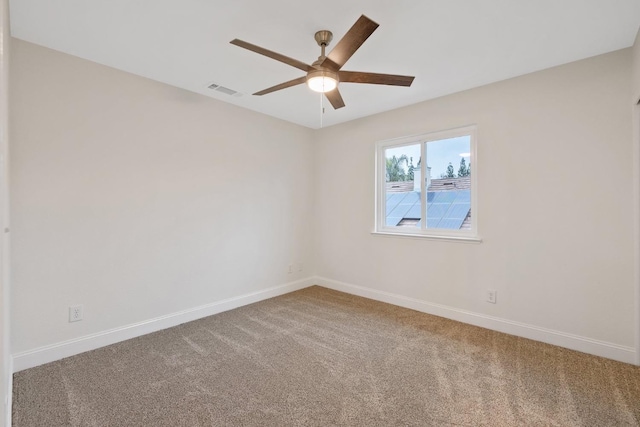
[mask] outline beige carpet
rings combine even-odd
[[[336,426],[625,426],[640,425],[640,368],[482,329],[318,287],[313,287],[18,373],[14,377],[13,426]]]

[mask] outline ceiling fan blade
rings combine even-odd
[[[302,84],[306,82],[306,76],[305,76],[286,82],[277,85],[263,90],[255,93],[252,95],[257,95],[259,96],[274,92],[283,89],[297,85]]]
[[[252,44],[238,39],[233,39],[230,43],[235,45],[260,54],[284,63],[299,69],[306,72],[313,68],[312,67],[300,61]]]
[[[377,28],[380,25],[363,15],[362,15],[337,44],[321,65],[338,70],[343,66],[354,53]]]
[[[339,76],[340,82],[359,83],[375,84],[399,86],[411,86],[412,83],[415,77],[413,76],[382,74],[364,72],[340,71]]]
[[[343,107],[346,105],[345,104],[339,91],[337,87],[333,90],[328,92],[325,92],[325,95],[335,110]]]

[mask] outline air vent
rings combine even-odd
[[[237,97],[242,96],[242,94],[236,91],[220,85],[213,83],[208,86],[208,88],[218,92],[224,93],[224,94]]]
[[[220,86],[214,90],[224,93],[228,95],[233,95],[237,93],[237,91],[221,86]]]

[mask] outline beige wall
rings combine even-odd
[[[7,399],[11,394],[11,380],[12,374],[10,340],[10,301],[8,235],[4,230],[9,227],[8,212],[8,131],[9,117],[8,113],[9,71],[9,58],[10,40],[8,0],[0,0],[0,367],[1,371],[0,380],[0,426],[10,425],[11,415],[11,406]]]
[[[319,274],[323,278],[511,324],[519,324],[628,351],[634,344],[634,236],[629,231],[634,225],[633,148],[628,99],[634,50],[628,49],[505,81],[315,132],[236,107],[14,39],[12,46],[12,137],[13,293],[12,336],[14,354],[109,330]],[[481,244],[472,244],[373,236],[374,141],[467,125],[478,124],[479,217]],[[67,307],[83,303],[85,320],[68,324]],[[499,290],[496,306],[483,301],[487,288]],[[303,272],[285,273],[290,262],[304,262]]]
[[[631,102],[633,126],[632,126],[634,150],[634,159],[635,163],[634,172],[634,181],[635,185],[634,189],[635,201],[636,201],[634,214],[636,226],[635,230],[636,242],[634,258],[636,265],[636,273],[635,280],[637,288],[636,295],[636,315],[635,324],[637,329],[636,336],[636,364],[640,365],[640,30],[639,28],[632,50],[632,97]]]
[[[633,199],[633,172],[629,94],[631,75],[631,49],[626,49],[321,130],[317,135],[316,180],[318,275],[334,281],[369,289],[382,298],[401,296],[409,304],[425,302],[438,309],[462,315],[471,313],[478,319],[501,319],[506,331],[514,324],[528,326],[530,331],[594,343],[634,357],[634,318]],[[479,180],[479,232],[484,242],[475,244],[371,235],[374,223],[374,142],[381,140],[469,125],[478,124],[478,156],[473,169]],[[498,303],[494,305],[485,302],[486,289],[498,290]]]
[[[635,42],[632,48],[632,57],[633,83],[633,102],[636,103],[640,102],[640,29],[639,29],[636,37]]]
[[[313,271],[312,144],[311,130],[15,39],[12,44],[12,153],[12,160],[13,270],[13,352],[18,353],[116,328],[288,283],[309,275]],[[84,304],[84,321],[68,323],[68,305]],[[286,273],[291,261],[304,263],[304,272]]]

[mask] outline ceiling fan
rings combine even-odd
[[[343,108],[345,104],[337,87],[339,82],[377,84],[410,87],[415,77],[408,76],[349,71],[342,71],[341,68],[356,51],[377,28],[379,24],[362,15],[326,57],[325,50],[333,38],[333,34],[327,30],[322,30],[315,33],[315,40],[321,48],[321,54],[317,60],[310,65],[286,56],[235,38],[230,43],[284,63],[299,69],[307,73],[305,76],[279,84],[255,93],[253,95],[263,95],[283,89],[305,83],[314,91],[324,93],[334,109]]]

